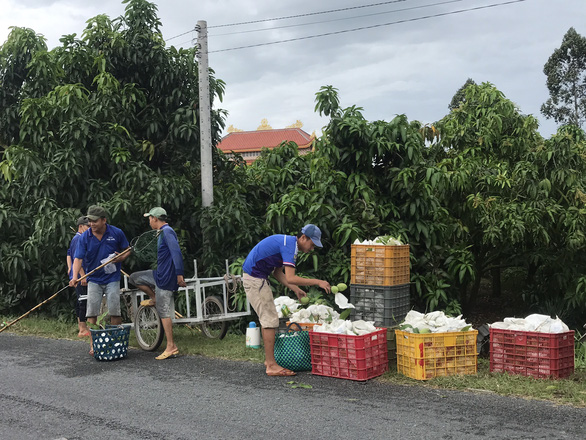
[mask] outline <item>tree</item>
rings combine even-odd
[[[0,190],[0,309],[26,308],[63,286],[65,252],[72,234],[68,226],[93,203],[100,203],[108,209],[110,222],[123,228],[130,239],[145,230],[142,213],[156,205],[165,206],[179,235],[187,260],[205,253],[199,221],[203,214],[200,199],[198,73],[194,49],[166,47],[161,34],[154,4],[144,0],[126,0],[125,15],[112,20],[103,15],[90,19],[80,38],[70,34],[61,38],[61,46],[48,51],[42,37],[27,29],[13,28],[6,42],[0,49],[0,99],[3,105],[0,117],[0,171],[4,177]],[[215,180],[229,183],[234,166],[214,151]],[[224,111],[213,111],[212,140],[217,144],[224,124]],[[225,84],[211,73],[210,82],[211,99],[222,99]],[[48,306],[58,308],[61,304],[57,301]]]
[[[551,97],[542,105],[541,110],[542,114],[549,119],[553,118],[558,124],[573,124],[581,128],[586,121],[586,38],[578,34],[573,27],[567,31],[559,48],[555,50],[546,63],[543,71],[547,78],[547,86]]]
[[[466,88],[470,85],[477,85],[471,78],[468,78],[464,84],[460,87],[454,95],[448,107],[450,111],[451,111],[459,107],[463,103],[465,102],[466,98]]]

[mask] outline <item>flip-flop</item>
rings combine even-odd
[[[160,355],[154,358],[157,360],[164,360],[169,358],[173,358],[180,354],[178,349],[173,352],[164,352]]]
[[[148,299],[141,301],[140,306],[146,306],[144,307],[150,306],[154,306],[155,304],[155,302],[151,299]]]
[[[92,334],[88,331],[84,332],[82,332],[78,333],[78,338],[90,337],[91,335]]]
[[[266,374],[269,376],[295,376],[296,374],[296,373],[290,370],[283,368],[280,371],[271,373],[267,372]]]

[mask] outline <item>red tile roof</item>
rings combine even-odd
[[[293,141],[301,148],[310,146],[315,138],[299,128],[286,128],[284,129],[277,129],[250,131],[233,132],[224,137],[217,147],[227,154],[232,151],[236,152],[247,151],[260,151],[262,147],[275,148],[284,141]]]

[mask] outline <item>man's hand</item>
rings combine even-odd
[[[78,282],[76,278],[72,278],[69,282],[69,286],[72,287],[76,287],[76,286]]]
[[[306,293],[299,287],[295,285],[290,285],[289,288],[295,293],[298,298],[299,299],[300,299],[305,296],[306,296]]]
[[[87,282],[87,278],[85,278],[81,280],[81,285],[83,286],[87,286],[88,280]]]
[[[187,286],[185,281],[183,275],[177,275],[177,282],[180,287],[185,287]]]
[[[317,283],[318,287],[319,287],[326,291],[326,293],[330,293],[331,292],[331,288],[329,283],[328,282],[323,280],[319,280],[318,285]]]

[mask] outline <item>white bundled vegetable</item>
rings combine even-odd
[[[318,326],[314,326],[313,331],[327,333],[343,334],[356,336],[371,333],[377,330],[373,322],[360,320],[354,322],[347,320],[344,321],[337,319],[330,323],[326,323]]]
[[[316,323],[320,324],[333,321],[338,319],[340,315],[332,308],[328,306],[314,304],[304,309],[300,309],[290,315],[290,322],[307,323]]]
[[[412,310],[405,316],[405,320],[398,326],[401,330],[413,333],[440,333],[464,331],[470,330],[472,326],[462,319],[462,314],[455,318],[444,315],[446,314],[442,311],[437,311],[424,314]]]
[[[287,311],[294,312],[299,308],[299,303],[293,299],[287,296],[281,296],[274,299],[274,302],[279,318],[287,317],[283,313],[283,307],[285,306]]]
[[[533,314],[523,318],[506,318],[502,321],[496,322],[490,325],[491,328],[500,329],[522,331],[548,333],[564,333],[569,331],[569,327],[561,320],[557,316],[553,320],[550,316],[537,314]]]
[[[365,240],[361,242],[360,240],[356,239],[353,244],[358,245],[376,245],[399,246],[405,244],[398,238],[393,237],[389,235],[379,236],[372,240]]]

